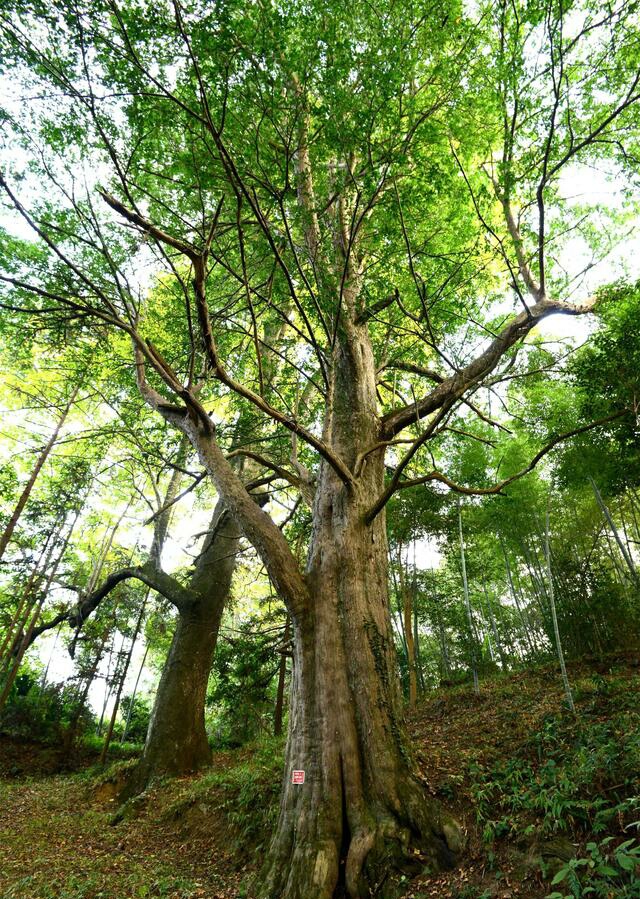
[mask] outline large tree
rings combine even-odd
[[[2,21],[5,52],[27,84],[23,103],[5,114],[17,169],[30,157],[25,187],[9,172],[0,179],[8,202],[41,240],[42,252],[13,256],[3,277],[8,313],[65,319],[70,329],[115,328],[133,343],[139,391],[150,408],[191,440],[228,513],[259,554],[292,619],[294,659],[291,706],[280,819],[257,891],[263,897],[330,899],[339,883],[351,898],[392,893],[393,870],[416,862],[450,865],[463,847],[460,828],[428,799],[404,740],[389,611],[385,506],[396,491],[424,484],[466,493],[494,493],[529,469],[567,433],[555,432],[524,467],[485,486],[456,482],[430,460],[442,440],[475,440],[475,421],[494,426],[487,399],[503,379],[528,374],[526,336],[551,314],[581,315],[594,307],[588,295],[573,303],[574,278],[556,259],[572,230],[601,250],[592,212],[562,199],[563,175],[602,154],[610,167],[638,140],[634,106],[640,98],[637,31],[631,4],[573,4],[568,13],[560,1],[475,6],[472,14],[458,3],[340,4],[153,3],[100,0],[48,5],[17,1],[6,5]],[[301,568],[276,519],[254,501],[228,456],[231,432],[223,420],[246,408],[260,419],[261,452],[246,450],[254,462],[314,493],[307,565]],[[271,350],[282,358],[282,370],[272,383],[265,372]],[[286,327],[283,344],[271,347],[268,329]],[[291,783],[293,769],[305,770],[305,784]]]

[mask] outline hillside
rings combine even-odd
[[[440,690],[419,705],[407,724],[421,771],[432,793],[455,812],[466,828],[470,845],[463,867],[438,877],[424,871],[405,886],[411,899],[490,899],[541,899],[555,889],[563,896],[640,897],[640,882],[633,870],[638,861],[633,845],[623,845],[636,834],[640,788],[640,671],[635,658],[616,658],[600,664],[571,667],[577,710],[575,720],[564,711],[558,677],[551,666],[483,683],[478,698],[465,685]],[[216,754],[213,768],[204,775],[157,784],[139,799],[117,811],[115,797],[126,762],[115,762],[105,773],[90,765],[69,773],[51,773],[56,761],[52,750],[4,741],[0,752],[0,895],[5,899],[133,899],[137,897],[171,897],[175,899],[227,899],[244,896],[249,879],[261,861],[276,809],[280,783],[281,746],[273,741],[237,752]],[[552,889],[550,879],[565,866],[565,877]],[[583,878],[571,887],[574,870]]]

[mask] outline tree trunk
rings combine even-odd
[[[502,538],[500,539],[510,591],[516,607],[522,626],[527,645],[529,649],[530,656],[534,655],[534,648],[531,636],[530,637],[529,627],[520,604],[518,596],[514,584],[506,548]]]
[[[287,617],[284,634],[279,667],[276,701],[274,713],[274,736],[280,736],[282,732],[284,708],[284,700],[286,673],[287,668],[288,646],[290,639],[290,622]]]
[[[599,506],[603,514],[607,521],[629,571],[633,582],[636,587],[640,585],[640,580],[632,557],[620,535],[609,509],[604,500],[593,478],[589,477],[593,492]]]
[[[446,633],[440,609],[440,598],[435,588],[435,574],[434,577],[434,586],[432,592],[434,611],[438,629],[439,639],[441,650],[441,678],[443,679],[451,677],[451,667],[448,650]]]
[[[46,684],[51,663],[55,654],[62,627],[62,624],[59,624],[55,632],[55,636],[48,658],[47,663],[43,672],[40,684],[39,696],[42,697]]]
[[[544,545],[547,568],[548,585],[549,595],[556,649],[566,696],[568,705],[571,711],[575,713],[575,709],[574,702],[566,668],[557,619],[554,591],[554,587],[551,563],[550,540],[549,510],[547,507],[545,527],[545,541]]]
[[[113,708],[100,757],[100,764],[105,763],[115,724],[122,694],[129,669],[133,653],[143,621],[147,602],[150,591],[148,589],[141,606],[130,645],[119,681]]]
[[[124,637],[121,646],[121,650],[115,653],[116,657],[113,677],[111,672],[111,668],[114,657],[116,634],[114,629],[108,656],[107,671],[105,675],[105,687],[102,708],[97,730],[98,736],[101,736],[106,710],[117,674],[118,661],[124,644]]]
[[[166,774],[173,775],[196,771],[211,764],[211,752],[205,727],[204,712],[208,680],[222,615],[230,587],[240,540],[240,530],[218,502],[209,533],[190,583],[194,601],[178,611],[178,619],[168,657],[163,670],[154,703],[143,753],[139,763],[119,798],[126,799],[142,791],[153,777]]]
[[[416,668],[421,692],[423,695],[425,691],[425,685],[423,665],[419,629],[417,602],[417,584],[414,594],[413,623],[413,630]]]
[[[397,871],[414,872],[428,863],[433,869],[452,865],[462,845],[459,827],[429,799],[414,770],[403,731],[400,693],[388,598],[388,553],[384,512],[368,523],[366,517],[372,498],[381,493],[384,477],[383,454],[378,451],[369,454],[357,482],[347,487],[325,462],[320,467],[306,581],[309,596],[301,613],[290,600],[294,641],[294,658],[287,748],[280,817],[267,862],[254,887],[255,894],[270,899],[331,899],[338,888],[352,899],[398,896],[394,878]],[[349,466],[355,466],[358,453],[376,443],[379,436],[375,414],[375,372],[370,344],[354,335],[337,349],[337,372],[330,425],[332,444]],[[294,783],[293,771],[304,771],[304,784]]]
[[[502,669],[507,671],[508,667],[508,663],[505,655],[503,646],[499,634],[492,605],[492,600],[487,588],[486,583],[483,578],[483,590],[487,605],[492,631],[493,631],[494,639],[500,660]]]
[[[474,690],[477,695],[479,693],[479,689],[477,653],[478,642],[474,624],[470,601],[466,568],[465,548],[462,521],[461,505],[458,498],[457,504],[459,532],[459,539],[461,558],[461,568],[465,605],[467,613],[469,628],[469,635],[471,651],[471,662]]]
[[[213,626],[209,610],[203,602],[179,615],[168,657],[164,667],[156,695],[143,754],[121,797],[125,799],[143,790],[151,778],[163,774],[175,775],[199,770],[211,762],[211,754],[205,729],[204,712],[207,685],[218,628]]]
[[[120,742],[125,743],[128,733],[131,717],[134,706],[140,680],[143,671],[145,666],[149,648],[149,644],[146,644],[145,651],[136,678],[133,691],[131,695],[124,727]]]
[[[75,699],[75,707],[74,711],[70,717],[69,725],[64,738],[64,747],[66,751],[70,751],[75,743],[82,714],[91,687],[96,677],[99,666],[103,656],[103,652],[110,633],[109,624],[103,630],[97,652],[94,658],[90,668],[85,677],[79,679],[78,687]]]
[[[33,605],[32,594],[34,585],[37,579],[41,577],[41,563],[48,557],[46,553],[50,553],[50,541],[55,537],[53,528],[47,536],[36,562],[23,589],[14,614],[12,618],[7,625],[4,637],[0,646],[0,669],[4,668],[5,663],[12,655],[16,647],[16,642],[25,625]]]
[[[400,574],[403,599],[403,622],[406,644],[409,688],[408,695],[408,705],[410,709],[415,708],[417,697],[417,685],[415,645],[413,629],[413,603],[414,595],[404,571],[401,554],[399,553]]]
[[[46,581],[40,589],[40,596],[30,609],[26,620],[24,633],[18,633],[17,637],[18,641],[13,653],[7,660],[5,671],[6,675],[0,694],[0,711],[4,708],[13,684],[18,674],[24,656],[30,645],[32,632],[36,624],[58,568],[63,558],[79,515],[79,512],[74,519],[70,528],[64,540],[60,551],[48,574]],[[43,574],[47,568],[56,544],[53,539],[43,567]]]
[[[40,472],[58,438],[61,429],[65,422],[71,407],[77,395],[78,388],[76,388],[57,421],[54,431],[42,450],[19,498],[15,508],[0,538],[0,561],[8,545]]]

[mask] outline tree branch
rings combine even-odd
[[[525,468],[495,485],[487,488],[473,488],[458,484],[439,471],[433,471],[421,477],[395,483],[393,490],[387,488],[366,514],[365,519],[370,523],[382,510],[393,494],[399,490],[435,481],[445,484],[451,490],[459,494],[481,496],[499,494],[505,487],[529,473],[535,468],[542,458],[561,442],[615,420],[626,414],[629,410],[625,409],[556,436],[545,445],[533,458]]]
[[[72,609],[62,612],[49,621],[34,628],[30,637],[29,646],[42,633],[65,622],[78,630],[83,623],[95,610],[109,593],[124,580],[134,578],[140,581],[166,598],[181,612],[185,611],[197,598],[193,592],[184,587],[175,579],[157,567],[150,561],[141,566],[123,568],[109,575],[98,589],[94,591],[79,604]]]
[[[383,439],[387,439],[395,435],[408,426],[439,409],[444,405],[462,398],[468,390],[481,382],[495,367],[508,349],[522,339],[542,320],[552,314],[580,315],[592,312],[595,307],[594,298],[581,305],[573,305],[546,299],[541,299],[531,307],[514,317],[497,335],[483,352],[459,371],[441,381],[432,391],[416,403],[412,403],[389,413],[382,418]]]

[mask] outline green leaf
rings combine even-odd
[[[551,882],[551,885],[555,885],[565,880],[570,872],[570,868],[564,867],[555,875]]]

